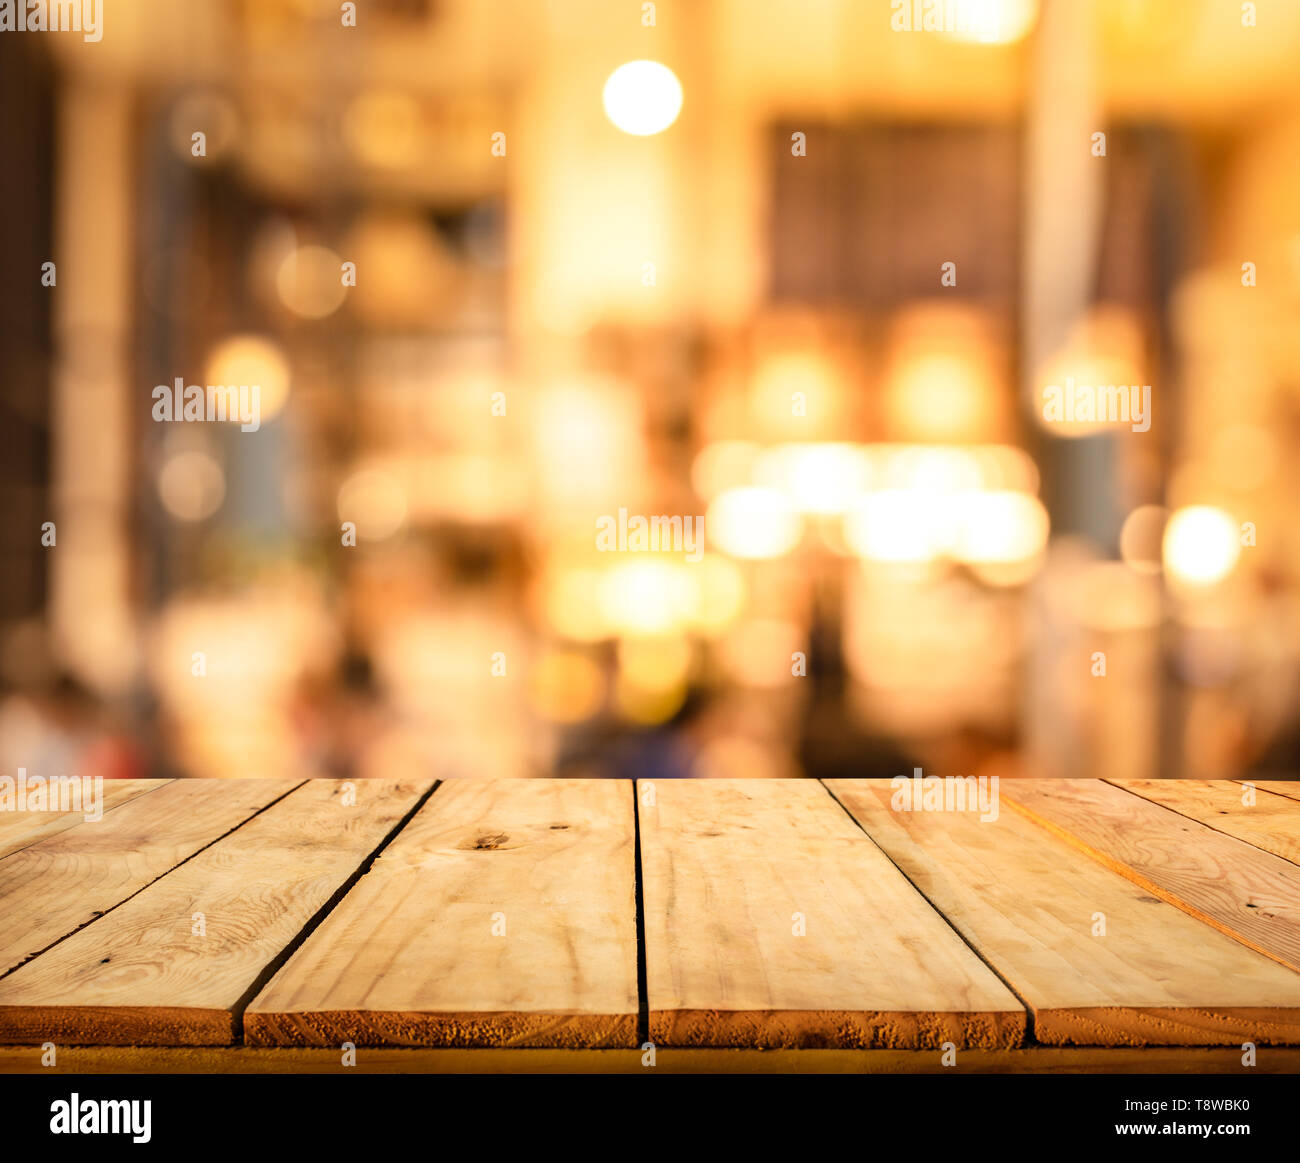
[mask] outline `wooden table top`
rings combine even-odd
[[[1247,1043],[1296,1070],[1300,1044],[1300,782],[1003,780],[992,801],[960,803],[877,780],[539,781],[128,781],[107,785],[102,820],[55,812],[0,812],[0,1070],[34,1068],[39,1046],[79,1047],[83,1063],[107,1047],[171,1047],[178,1058],[274,1070],[277,1053],[305,1068],[337,1062],[343,1044],[373,1049],[372,1065],[399,1048],[478,1052],[580,1052],[635,1068],[645,1052],[783,1051],[782,1057],[859,1054],[858,1067],[934,1069],[945,1056],[990,1063],[1118,1062],[1137,1049],[1190,1069],[1219,1069]],[[135,1049],[115,1060],[156,1067],[168,1052]]]

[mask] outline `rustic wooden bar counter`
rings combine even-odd
[[[75,1071],[602,1071],[671,1070],[1293,1072],[1300,1065],[1300,783],[1003,781],[992,810],[902,810],[889,780],[647,782],[544,780],[490,781],[134,781],[108,786],[102,820],[41,811],[0,815],[0,1072]]]

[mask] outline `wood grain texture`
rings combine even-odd
[[[886,780],[837,780],[829,788],[903,872],[1033,1010],[1035,1039],[1046,1044],[1146,1045],[1220,1045],[1300,1043],[1300,976],[1153,896],[1019,814],[1005,811],[987,822],[974,812],[894,811],[891,786]],[[1105,934],[1093,935],[1098,913],[1104,918]]]
[[[1295,863],[1300,863],[1300,803],[1257,786],[1252,804],[1243,803],[1244,785],[1226,780],[1113,780],[1114,785]]]
[[[219,1045],[234,1042],[243,1000],[260,976],[415,805],[433,782],[353,781],[354,799],[338,780],[313,780],[100,919],[0,981],[0,1042],[84,1041],[102,1045]],[[202,914],[202,932],[194,933],[196,914]]]
[[[1251,781],[1257,788],[1300,801],[1300,780],[1288,781],[1255,780]]]
[[[0,813],[0,859],[85,821],[85,813],[81,811],[6,811]],[[137,797],[167,785],[168,780],[131,780],[104,780],[102,799],[102,811],[107,812]]]
[[[155,1074],[469,1074],[725,1074],[1077,1074],[1125,1074],[1245,1076],[1300,1073],[1300,1048],[1266,1047],[1259,1051],[1255,1066],[1243,1067],[1241,1048],[1157,1047],[1143,1048],[1027,1046],[1023,1048],[962,1051],[949,1066],[937,1050],[771,1050],[658,1048],[653,1072],[646,1069],[640,1049],[510,1049],[361,1048],[353,1065],[344,1067],[338,1048],[186,1047],[59,1047],[56,1066],[43,1066],[39,1047],[0,1047],[0,1075]]]
[[[1300,868],[1283,859],[1100,780],[1003,780],[1001,802],[1024,814],[1164,900],[1294,970],[1300,970]]]
[[[82,822],[0,860],[0,973],[4,973],[109,910],[288,791],[286,783],[268,780],[178,780],[109,811],[97,822]]]
[[[949,1040],[960,1047],[1017,1045],[1025,1033],[1025,1010],[855,824],[820,784],[812,781],[712,780],[656,783],[653,804],[641,799],[644,914],[651,1040],[658,1045],[781,1047],[936,1047]],[[795,913],[804,917],[805,935],[795,936]]]
[[[338,906],[254,1000],[245,1013],[245,1038],[249,1044],[489,1046],[634,1046],[638,1007],[635,917],[634,816],[631,785],[627,781],[541,780],[449,780],[442,785]]]

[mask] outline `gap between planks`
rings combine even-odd
[[[636,951],[635,979],[636,983],[636,1034],[638,1044],[646,1040],[644,1033],[647,1025],[653,1020],[654,1012],[650,1007],[650,985],[647,953],[649,948],[646,935],[647,911],[643,879],[646,873],[642,843],[644,830],[642,819],[639,784],[617,781],[628,788],[633,797],[632,810],[632,833],[634,838],[632,855],[635,922],[634,942]],[[418,804],[388,832],[379,845],[359,867],[352,869],[347,887],[335,891],[331,898],[325,902],[288,943],[282,947],[269,968],[259,973],[254,982],[239,999],[233,1011],[236,1015],[234,1029],[238,1032],[239,1020],[251,998],[255,995],[257,982],[268,982],[274,979],[277,969],[286,964],[338,907],[347,901],[351,888],[362,880],[382,851],[398,838],[418,813],[421,806],[430,799],[438,785],[434,784],[426,791]],[[993,976],[997,978],[1022,1005],[1026,1014],[1032,1014],[1032,1008],[996,967],[960,929],[949,915],[925,893],[871,833],[862,824],[832,790],[828,785],[815,784],[834,807],[838,815],[848,815],[853,825],[864,838],[916,893]],[[268,810],[271,805],[267,805],[206,846],[210,847],[247,824]],[[199,853],[193,853],[174,867],[179,868]],[[282,794],[281,799],[303,785],[299,784]],[[815,781],[794,781],[805,786]],[[1240,844],[1229,836],[1224,836],[1225,840]],[[1093,855],[1086,845],[1077,845],[1086,851]],[[139,889],[131,896],[138,896],[144,889]],[[722,781],[710,781],[710,785],[715,786]],[[1127,795],[1138,796],[1119,787]],[[739,781],[744,782],[765,783],[770,781]],[[660,784],[657,789],[662,793],[664,785]],[[532,783],[541,781],[517,781],[521,783]],[[1170,809],[1171,814],[1180,815],[1176,810]],[[772,1014],[776,1018],[782,1018],[781,1014]],[[105,915],[118,907],[114,905]],[[1187,912],[1193,911],[1179,904]],[[1239,941],[1237,934],[1229,934]],[[150,882],[146,888],[157,882]]]
[[[313,780],[289,789],[269,806],[99,919],[0,984],[0,1040],[49,1037],[63,1042],[91,1034],[98,1044],[230,1044],[237,1034],[241,1004],[292,950],[344,885],[354,883],[375,853],[433,792],[430,782],[363,781],[353,800],[342,794],[348,781]],[[199,931],[191,927],[192,918],[203,918]]]
[[[447,780],[430,803],[399,833],[371,870],[323,921],[243,1013],[246,1044],[354,1045],[603,1047],[636,1045],[639,1020],[634,856],[636,827],[630,780]]]
[[[1032,1009],[1036,1036],[1042,1044],[1185,1045],[1300,1043],[1300,976],[1163,901],[1015,811],[984,819],[965,811],[894,811],[888,784],[845,779],[837,784],[836,797],[936,908]]]
[[[1032,779],[1008,781],[1000,796],[1005,803],[1157,897],[1292,970],[1300,972],[1300,868],[1286,860],[1115,785],[1096,780]]]
[[[1300,805],[1285,796],[1256,787],[1254,803],[1243,803],[1244,785],[1232,781],[1216,780],[1111,780],[1105,782],[1197,821],[1215,830],[1296,864],[1300,864]]]
[[[956,936],[960,938],[1021,1004],[1025,1011],[1025,1023],[1024,1044],[1034,1044],[1036,1040],[1035,1021],[1035,1010],[1015,986],[953,920],[944,911],[881,843],[833,789],[832,784],[837,781],[817,780],[849,818],[871,841],[917,892],[951,928]]]
[[[847,1048],[990,1047],[1018,1045],[1025,1037],[1026,1009],[816,780],[661,781],[653,806],[642,800],[647,966],[651,1040],[658,1046],[737,1046],[775,1048]]]
[[[232,793],[228,781],[176,781],[148,794],[130,799],[95,823],[83,822],[0,859],[0,906],[17,919],[14,930],[0,937],[0,981],[107,915],[301,786],[299,782],[280,792],[270,781],[246,780]],[[40,895],[26,891],[32,882],[42,883]]]

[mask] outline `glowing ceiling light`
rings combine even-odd
[[[1210,585],[1222,580],[1231,572],[1240,555],[1240,540],[1237,526],[1232,516],[1222,510],[1209,506],[1192,506],[1175,511],[1165,530],[1163,549],[1166,569],[1181,581],[1197,585]]]
[[[674,73],[662,63],[648,60],[638,60],[626,63],[614,71],[606,82],[603,93],[604,108],[611,122],[619,129],[631,135],[647,136],[659,133],[674,123],[682,107],[683,93],[681,85]]]

